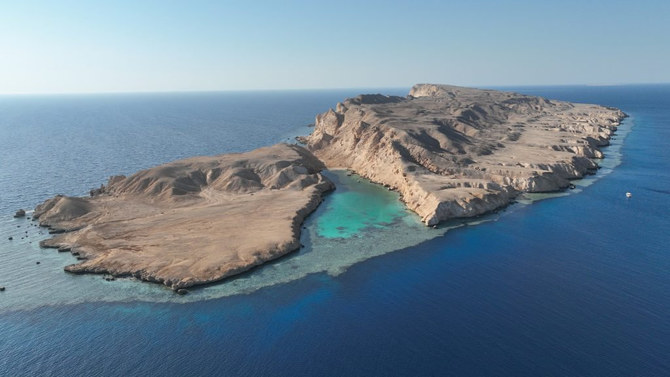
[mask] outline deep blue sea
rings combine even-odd
[[[113,174],[124,174],[182,157],[244,151],[309,133],[314,116],[347,97],[371,90],[33,96],[0,96],[0,284],[8,289],[0,294],[0,376],[597,376],[670,376],[670,85],[504,88],[550,98],[615,106],[631,115],[609,149],[600,174],[569,195],[513,206],[479,224],[432,231],[417,224],[412,214],[397,205],[395,194],[336,172],[328,173],[342,184],[307,221],[304,239],[306,250],[243,276],[178,297],[159,286],[133,281],[105,282],[97,276],[70,276],[61,267],[74,261],[70,254],[38,249],[37,242],[46,236],[28,220],[14,220],[11,215],[18,208],[30,209],[53,194],[83,195]],[[370,226],[332,227],[335,218],[347,219],[347,204]],[[403,96],[409,88],[382,91]],[[347,228],[346,237],[332,231]]]

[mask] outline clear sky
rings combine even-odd
[[[637,1],[546,1],[538,0],[516,1],[347,1],[252,1],[140,1],[109,0],[101,1],[60,1],[0,0],[0,93],[35,93],[349,88],[368,87],[407,87],[419,82],[480,86],[564,84],[670,83],[670,1],[641,0]]]

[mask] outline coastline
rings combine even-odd
[[[341,165],[396,192],[408,208],[419,214],[426,225],[446,229],[472,220],[478,222],[482,216],[501,210],[516,200],[522,192],[535,191],[543,192],[564,189],[571,180],[593,173],[596,166],[593,157],[602,157],[599,147],[606,145],[625,114],[615,109],[591,105],[573,104],[512,93],[434,85],[416,85],[407,98],[376,95],[363,95],[338,104],[336,112],[332,110],[317,116],[314,132],[305,138],[308,147],[332,169]],[[65,268],[68,272],[109,274],[115,278],[131,276],[145,281],[162,283],[175,290],[219,281],[285,254],[299,247],[298,236],[303,217],[293,224],[293,239],[278,251],[270,245],[268,257],[248,259],[221,272],[221,259],[213,259],[214,264],[193,268],[173,267],[193,264],[183,252],[170,254],[173,262],[162,261],[165,247],[154,241],[144,241],[156,251],[155,256],[146,258],[143,244],[129,240],[146,237],[146,233],[165,231],[167,223],[159,222],[148,228],[140,223],[129,228],[125,225],[136,221],[124,214],[110,215],[110,208],[129,202],[131,207],[144,205],[142,201],[132,205],[134,195],[146,196],[150,204],[167,200],[167,209],[181,202],[172,199],[191,192],[202,199],[205,192],[200,175],[209,177],[210,172],[187,171],[166,181],[165,166],[148,169],[152,181],[133,177],[137,183],[118,184],[113,177],[109,183],[111,195],[121,199],[97,198],[97,193],[106,194],[104,187],[91,191],[92,199],[60,198],[45,202],[32,217],[58,235],[41,242],[43,246],[71,252],[81,261]],[[386,114],[405,109],[446,117],[429,121],[429,128],[413,128],[405,120],[389,128],[396,120]],[[368,128],[373,130],[373,140],[379,140],[379,146],[367,144],[364,150],[341,148],[342,142],[323,143],[326,137],[351,136],[363,139]],[[563,132],[560,141],[564,145],[550,144],[541,147],[553,150],[534,161],[535,140],[557,131]],[[511,167],[505,159],[515,160],[518,150],[531,161]],[[366,165],[357,164],[357,160],[347,160],[346,154],[369,156]],[[498,128],[514,121],[530,130],[509,128],[501,133]],[[322,153],[324,148],[335,147],[335,154],[346,158],[333,161],[332,152]],[[345,118],[350,110],[359,112],[352,123]],[[492,145],[491,140],[506,138],[507,144]],[[550,119],[539,129],[534,126],[538,119]],[[445,158],[452,149],[459,151],[461,156]],[[455,106],[442,100],[447,97],[456,99]],[[149,210],[150,218],[154,217],[160,206]],[[410,118],[420,124],[426,115]],[[96,210],[95,202],[110,203]],[[569,140],[568,134],[586,132]],[[365,112],[372,112],[373,118],[365,118]],[[438,132],[425,135],[436,126]],[[210,248],[203,252],[208,255],[215,251]],[[101,238],[115,241],[100,243]],[[187,251],[193,245],[181,247]],[[526,134],[532,135],[529,144]],[[345,129],[353,124],[353,131]],[[251,234],[258,231],[246,229]],[[104,223],[117,224],[110,227]]]
[[[316,116],[314,132],[302,140],[310,151],[297,146],[277,145],[235,155],[200,157],[177,161],[139,172],[129,177],[111,177],[107,186],[92,190],[89,198],[55,197],[38,206],[33,217],[55,237],[40,242],[41,246],[71,252],[80,262],[65,267],[67,272],[108,274],[110,279],[131,276],[144,281],[163,284],[182,294],[188,293],[184,288],[216,282],[277,258],[301,246],[298,241],[304,204],[298,204],[297,216],[283,232],[264,230],[284,227],[278,220],[296,209],[283,207],[280,193],[293,195],[313,184],[321,194],[333,187],[319,172],[324,168],[344,167],[399,194],[406,206],[420,216],[425,225],[437,228],[439,223],[479,217],[506,207],[524,192],[554,192],[572,185],[570,181],[592,173],[598,166],[592,159],[604,156],[599,148],[608,145],[612,134],[626,115],[618,109],[556,101],[514,93],[427,84],[415,85],[406,98],[377,95],[362,95],[338,104],[336,108]],[[308,214],[322,201],[318,194],[309,193]],[[283,149],[297,151],[301,160],[291,160]],[[213,237],[213,223],[221,224]],[[223,217],[214,217],[217,210],[226,213]],[[277,190],[285,187],[295,187],[291,190]]]
[[[474,219],[455,221],[448,225],[442,224],[439,229],[431,229],[422,224],[418,216],[405,210],[406,216],[396,221],[397,226],[388,226],[385,233],[377,231],[378,237],[373,234],[341,240],[331,240],[327,243],[320,239],[317,221],[327,215],[327,204],[351,185],[363,184],[377,190],[377,195],[390,195],[396,203],[400,203],[396,193],[390,192],[384,187],[361,178],[358,184],[356,176],[348,176],[342,171],[339,189],[327,195],[323,204],[305,220],[304,227],[300,241],[306,247],[275,261],[257,267],[251,271],[227,279],[222,283],[193,287],[188,295],[176,295],[164,286],[156,284],[144,284],[132,277],[121,278],[109,283],[96,274],[75,275],[64,273],[62,268],[77,261],[70,253],[57,253],[52,249],[42,249],[37,245],[39,241],[48,238],[47,234],[31,234],[31,258],[24,263],[28,266],[40,259],[47,270],[38,270],[21,268],[23,280],[48,283],[60,287],[55,295],[42,296],[37,292],[23,289],[15,284],[5,295],[5,310],[29,310],[44,306],[72,305],[87,302],[116,302],[191,303],[253,293],[264,288],[283,284],[315,274],[326,274],[336,276],[354,265],[385,254],[409,249],[424,242],[447,235],[452,229],[498,220],[536,201],[579,193],[584,181],[596,182],[607,175],[620,163],[621,149],[634,124],[635,116],[627,117],[617,131],[615,142],[603,149],[605,157],[602,163],[604,167],[591,176],[574,181],[578,189],[549,194],[533,194],[530,200],[521,199],[505,208]],[[28,220],[8,219],[13,224],[29,223]],[[351,252],[344,255],[340,252],[333,254],[334,248]],[[344,249],[339,245],[348,245]]]

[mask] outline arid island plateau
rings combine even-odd
[[[103,273],[115,276],[133,276],[139,279],[163,284],[176,290],[222,280],[300,248],[300,226],[306,216],[317,208],[324,194],[336,187],[319,172],[327,168],[343,168],[397,191],[403,201],[428,227],[453,218],[474,217],[505,206],[522,192],[549,192],[568,188],[572,180],[594,172],[599,167],[594,159],[603,158],[600,147],[608,145],[610,137],[625,116],[620,110],[596,105],[570,103],[506,92],[427,84],[413,86],[407,97],[364,95],[346,100],[316,118],[314,132],[300,139],[304,146],[280,144],[244,153],[184,159],[141,171],[127,177],[115,176],[88,197],[56,196],[35,208],[33,218],[52,231],[53,237],[42,241],[41,245],[71,252],[78,257],[79,263],[67,266],[66,271],[77,273]]]

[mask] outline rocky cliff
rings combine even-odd
[[[520,192],[548,192],[568,187],[569,180],[580,178],[598,168],[594,158],[604,157],[598,147],[604,146],[625,115],[619,110],[596,105],[569,103],[513,93],[442,85],[421,84],[413,87],[407,97],[363,95],[338,103],[336,107],[316,117],[314,133],[305,139],[309,149],[329,167],[349,168],[362,176],[397,190],[408,207],[420,215],[428,226],[451,218],[476,216],[506,205]]]

